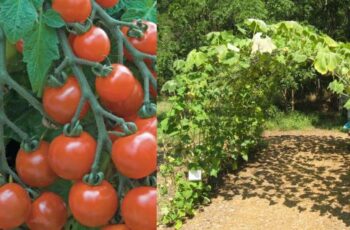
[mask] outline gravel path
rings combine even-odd
[[[227,175],[224,179],[224,185],[219,191],[217,197],[213,199],[211,204],[200,211],[183,226],[182,230],[270,230],[287,230],[291,229],[300,230],[331,230],[350,229],[350,139],[347,135],[335,131],[311,130],[309,131],[265,132],[265,139],[269,144],[267,148],[256,155],[255,159],[236,174]]]

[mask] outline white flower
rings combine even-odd
[[[267,36],[265,38],[261,38],[262,32],[261,34],[260,32],[255,34],[252,40],[253,42],[252,50],[252,54],[257,53],[255,52],[266,53],[272,53],[273,50],[277,48],[274,44],[271,38]]]

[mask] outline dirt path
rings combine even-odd
[[[274,230],[305,229],[316,230],[327,230],[350,229],[350,139],[347,135],[338,132],[319,130],[309,131],[267,132],[264,136],[269,144],[267,148],[258,154],[253,162],[248,164],[238,173],[226,176],[224,186],[220,189],[217,197],[213,199],[212,203],[201,211],[184,225],[183,230]]]

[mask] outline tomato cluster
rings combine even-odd
[[[71,133],[65,130],[62,134],[55,137],[50,143],[42,140],[31,151],[24,147],[19,149],[16,160],[16,170],[20,179],[28,186],[40,190],[41,194],[32,201],[25,188],[15,183],[8,183],[0,186],[0,229],[13,229],[25,223],[31,230],[40,230],[44,229],[59,230],[65,226],[70,214],[82,225],[90,227],[99,227],[104,230],[156,230],[156,187],[144,186],[134,188],[116,189],[111,177],[98,182],[93,183],[85,179],[92,169],[98,148],[97,140],[90,134],[85,131]],[[138,112],[143,104],[145,94],[141,83],[127,66],[119,63],[110,64],[111,70],[107,76],[95,76],[95,83],[96,95],[105,109],[129,122],[134,122],[137,128],[136,133],[127,136],[119,137],[111,134],[112,146],[110,167],[116,172],[132,180],[142,179],[156,172],[157,158],[157,118],[153,117],[145,119],[138,116]],[[94,107],[92,102],[88,100],[80,105],[81,98],[85,95],[78,78],[72,74],[62,78],[59,86],[48,85],[44,88],[42,100],[44,110],[49,117],[58,124],[64,125],[71,124],[73,117],[82,120]],[[100,27],[93,25],[83,34],[69,34],[69,43],[74,54],[78,58],[94,62],[103,62],[110,56],[111,44],[108,34]],[[83,23],[87,21],[92,12],[92,5],[90,0],[52,0],[52,8],[59,13],[66,23]],[[132,45],[141,52],[152,55],[156,55],[157,39],[157,25],[151,22],[143,21],[143,36],[139,38],[128,37],[128,27],[123,27],[122,31]],[[47,188],[55,183],[58,178],[74,182],[68,194],[68,204],[61,197],[53,192],[49,192]],[[109,8],[118,4],[119,0],[95,0],[102,8]],[[123,224],[110,224],[120,207]],[[18,52],[23,53],[23,40],[19,40],[16,45]],[[118,124],[110,130],[124,132],[122,125]],[[125,56],[128,61],[133,61],[133,57],[125,48]],[[150,85],[150,93],[155,98],[157,93]],[[156,74],[150,64],[148,69],[156,79]],[[126,194],[118,194],[116,190],[121,191]],[[77,112],[79,106],[81,113]],[[144,60],[149,64],[150,60]],[[124,198],[121,203],[120,197]]]

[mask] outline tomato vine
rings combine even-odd
[[[125,50],[132,56],[132,62],[126,64],[141,80],[142,102],[136,115],[141,118],[153,118],[156,113],[156,105],[150,95],[150,88],[157,89],[157,83],[151,72],[151,68],[155,69],[156,55],[142,52],[135,47],[121,31],[121,27],[127,27],[130,31],[130,36],[136,36],[141,39],[147,29],[142,27],[145,20],[149,20],[150,15],[155,15],[155,1],[149,6],[146,1],[140,0],[133,5],[127,1],[120,0],[118,5],[109,10],[109,14],[98,2],[89,0],[85,2],[91,4],[89,18],[79,19],[65,18],[60,12],[65,9],[66,5],[54,5],[51,10],[51,1],[40,0],[31,2],[23,1],[16,2],[6,1],[0,5],[1,12],[18,10],[19,18],[15,19],[23,23],[17,26],[10,24],[4,12],[0,17],[0,177],[9,181],[14,180],[29,192],[34,200],[39,197],[41,193],[47,191],[47,188],[41,189],[33,188],[24,183],[14,170],[9,166],[6,155],[5,127],[10,129],[22,143],[21,148],[28,154],[32,154],[40,145],[41,140],[52,130],[54,134],[49,139],[56,139],[62,131],[62,136],[74,138],[81,136],[86,123],[81,115],[83,110],[90,109],[92,116],[89,126],[94,129],[92,132],[97,141],[89,171],[82,179],[85,184],[93,189],[106,184],[114,190],[110,182],[116,187],[119,204],[128,190],[140,185],[155,186],[154,173],[155,167],[148,171],[142,178],[132,179],[111,168],[112,162],[106,154],[112,152],[112,145],[111,134],[121,138],[136,133],[138,129],[133,120],[119,116],[109,107],[99,100],[89,80],[87,73],[103,78],[111,72],[112,66],[108,60],[103,63],[93,61],[79,57],[67,35],[78,36],[86,33],[96,22],[109,30],[108,35],[112,35],[116,49],[116,63],[124,65]],[[56,88],[62,87],[67,80],[67,72],[72,72],[79,86],[81,95],[75,106],[75,110],[68,120],[61,122],[49,115],[44,102],[44,107],[38,98],[45,94],[45,86]],[[6,113],[5,98],[9,91],[14,91],[42,115],[43,133],[36,133],[34,129],[28,133],[8,117]],[[7,39],[13,42],[23,37],[23,60],[27,65],[27,72],[29,76],[32,92],[15,80],[8,71],[6,60],[6,49]],[[88,224],[89,220],[85,218],[85,225],[92,227],[99,227],[104,225],[113,217],[115,224],[121,220],[120,209],[111,208],[109,214],[103,220]],[[110,131],[110,126],[119,126],[118,131]],[[153,14],[141,16],[145,9]],[[78,226],[77,222],[70,222],[66,226]],[[111,15],[117,12],[121,21]],[[102,204],[101,208],[97,216],[103,212],[103,206],[108,204]],[[132,13],[136,5],[142,9],[136,7],[138,14]],[[49,157],[54,148],[50,144]],[[74,216],[78,216],[77,211],[73,211]],[[58,4],[63,1],[53,1]],[[54,64],[56,68],[49,68]],[[67,185],[68,189],[73,185]],[[68,198],[66,193],[64,199]],[[119,1],[114,1],[114,5]],[[148,60],[147,65],[144,60]]]

